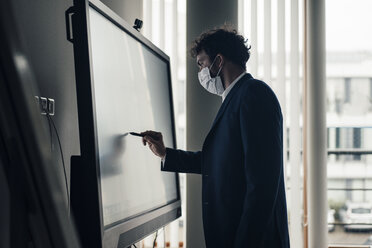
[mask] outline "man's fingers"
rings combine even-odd
[[[160,132],[150,131],[152,130],[148,130],[146,131],[141,133],[142,135],[149,136],[155,140],[160,140],[162,138],[162,134]]]
[[[148,135],[147,135],[144,137],[145,141],[146,141],[150,144],[155,144],[158,142],[150,136]]]
[[[141,133],[141,134],[148,135],[157,135],[155,134],[159,133],[154,131],[149,130],[142,132]]]

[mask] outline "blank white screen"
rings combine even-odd
[[[154,130],[162,132],[166,146],[173,147],[172,135],[171,112],[169,92],[169,80],[167,64],[150,50],[111,22],[91,7],[89,8],[93,79],[96,120],[96,128],[98,139],[99,161],[100,166],[103,219],[105,226],[152,209],[162,206],[177,198],[176,178],[174,173],[160,172],[160,159],[151,153],[148,147],[143,146],[141,138],[129,135],[119,138],[122,134],[133,131],[138,132],[149,130]]]

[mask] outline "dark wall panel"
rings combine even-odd
[[[41,96],[55,99],[55,114],[53,118],[61,140],[68,181],[70,180],[70,159],[71,155],[80,155],[77,106],[73,49],[73,44],[66,40],[65,12],[69,7],[73,5],[73,0],[36,0],[32,1],[24,0],[11,0],[15,10],[14,14],[17,21],[18,30],[23,37],[25,48],[37,81]],[[142,1],[136,0],[115,1],[109,0],[104,0],[105,3],[124,19],[132,24],[135,17],[142,18]],[[58,162],[58,169],[61,180],[64,180],[64,176],[61,156],[56,135],[53,131],[52,139],[45,140],[45,145],[51,146],[53,156]],[[47,119],[45,116],[45,121],[47,124]]]
[[[80,154],[77,112],[77,105],[75,85],[74,63],[73,56],[73,45],[66,40],[66,33],[64,11],[72,5],[72,0],[36,0],[34,1],[22,0],[13,1],[18,28],[22,35],[25,42],[26,51],[29,57],[31,66],[33,69],[40,92],[40,96],[43,96],[55,99],[55,116],[52,117],[55,123],[62,144],[63,152],[68,178],[70,170],[70,156]],[[53,152],[53,156],[58,162],[58,170],[60,175],[60,179],[64,181],[62,162],[56,135],[53,133],[52,140]],[[51,146],[51,140],[47,139],[44,144]]]

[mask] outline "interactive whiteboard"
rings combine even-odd
[[[109,20],[93,8],[89,6],[89,24],[93,94],[99,162],[101,199],[102,203],[103,221],[104,226],[108,227],[150,210],[158,208],[178,199],[176,176],[174,173],[160,172],[160,159],[151,153],[148,147],[143,145],[140,137],[125,134],[129,132],[140,132],[148,130],[154,130],[162,132],[166,146],[174,147],[173,115],[170,83],[169,62]]]

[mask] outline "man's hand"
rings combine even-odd
[[[163,137],[161,133],[160,132],[150,131],[147,131],[140,133],[145,136],[142,139],[143,144],[146,146],[147,143],[150,149],[155,155],[161,157],[163,160],[166,154],[166,149],[163,141]]]

